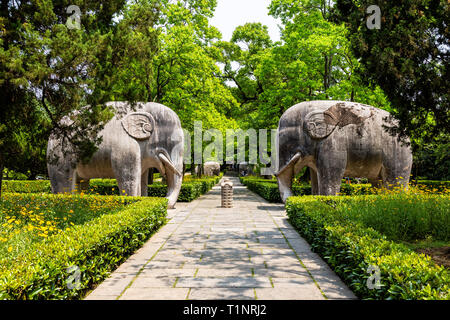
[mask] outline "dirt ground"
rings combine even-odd
[[[440,265],[444,266],[445,268],[450,269],[450,246],[445,246],[447,247],[429,248],[421,248],[416,250],[417,252],[426,254],[427,255],[431,257],[433,261]]]

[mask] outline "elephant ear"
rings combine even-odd
[[[369,106],[363,107],[357,104],[351,105],[347,105],[344,103],[338,103],[323,112],[319,111],[313,111],[306,116],[305,121],[307,131],[310,136],[315,139],[322,139],[330,135],[338,125],[341,128],[353,124],[358,126],[362,126],[365,120],[371,117],[373,113]]]
[[[153,117],[150,113],[144,112],[135,112],[137,113],[132,113],[126,116],[122,121],[122,125],[125,131],[132,137],[138,140],[144,140],[150,138],[154,130],[155,126],[155,121]]]
[[[307,132],[311,138],[316,139],[321,139],[325,138],[331,134],[334,130],[338,121],[331,115],[327,115],[321,111],[313,111],[306,115],[305,120],[305,127]]]
[[[324,112],[326,122],[340,127],[344,127],[351,124],[362,125],[364,121],[372,116],[373,112],[370,106],[363,107],[358,104],[351,105],[347,105],[344,103],[337,103]]]

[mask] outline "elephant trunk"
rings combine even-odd
[[[175,159],[175,164],[170,158],[167,153],[160,152],[158,155],[159,158],[164,167],[166,176],[168,189],[166,197],[168,200],[168,209],[174,209],[176,203],[181,189],[183,175],[182,172],[182,158]]]
[[[170,209],[174,209],[176,203],[181,189],[182,181],[182,175],[171,171],[168,171],[166,175],[167,177],[167,183],[168,189],[166,197],[168,200],[168,208]]]
[[[288,197],[289,197],[293,196],[292,185],[292,180],[294,175],[294,171],[293,168],[290,168],[277,175],[278,185],[282,202],[285,203]]]
[[[282,167],[280,171],[276,174],[278,182],[278,185],[282,202],[285,203],[288,197],[293,196],[292,185],[292,180],[294,176],[294,172],[296,163],[302,159],[301,154],[299,151],[286,165]]]

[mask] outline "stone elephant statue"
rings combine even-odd
[[[246,162],[242,162],[238,164],[238,168],[239,176],[247,176],[253,174],[253,169],[252,165],[251,165]]]
[[[395,185],[408,186],[412,163],[412,153],[409,145],[399,141],[398,136],[392,136],[384,127],[391,127],[395,124],[388,112],[374,107],[353,102],[333,101],[312,101],[298,104],[288,109],[280,118],[278,132],[279,170],[276,175],[278,180],[279,190],[283,203],[292,194],[292,178],[306,166],[310,168],[312,193],[318,195],[336,195],[340,190],[342,177],[366,177],[375,186],[380,186],[380,180],[386,188],[391,188]]]
[[[77,186],[80,191],[89,187],[89,178],[116,178],[120,190],[124,190],[128,196],[148,196],[148,174],[150,168],[156,168],[166,179],[168,187],[167,197],[169,208],[174,208],[181,188],[182,180],[184,144],[184,136],[180,121],[175,112],[163,105],[155,103],[138,103],[134,110],[128,102],[111,102],[107,104],[112,107],[116,114],[98,134],[103,140],[87,164],[74,159],[73,153],[65,152],[71,146],[65,141],[54,133],[49,138],[47,152],[47,165],[53,193],[73,192]],[[70,124],[70,119],[66,117],[62,121]]]
[[[203,171],[205,176],[219,176],[220,174],[220,165],[218,162],[208,161],[203,164]]]

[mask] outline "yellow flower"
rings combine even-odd
[[[9,247],[8,248],[8,252],[11,252],[13,248],[11,246]]]

